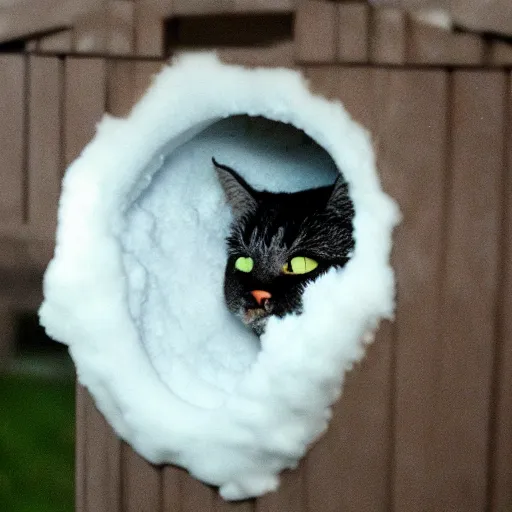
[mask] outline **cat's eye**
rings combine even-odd
[[[284,265],[282,269],[285,274],[305,274],[310,272],[314,270],[318,267],[318,262],[313,259],[306,257],[298,256],[293,258],[288,262]]]
[[[248,257],[238,257],[236,261],[235,262],[235,268],[240,271],[242,272],[249,273],[253,270],[254,264],[254,262],[252,258]]]

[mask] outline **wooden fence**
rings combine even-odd
[[[312,450],[298,470],[285,474],[280,491],[257,500],[236,504],[225,504],[213,491],[174,467],[154,468],[114,436],[82,387],[77,390],[77,507],[79,512],[216,512],[232,510],[242,512],[508,512],[512,511],[512,315],[512,194],[511,161],[512,91],[510,66],[483,67],[490,53],[482,51],[480,60],[436,60],[440,50],[430,45],[401,46],[392,38],[387,46],[367,46],[363,57],[340,60],[340,30],[325,31],[333,3],[315,2],[297,17],[295,66],[302,69],[317,92],[343,101],[350,112],[373,132],[384,188],[399,201],[405,219],[396,234],[393,261],[398,277],[399,305],[395,324],[384,324],[364,361],[350,374],[327,435]],[[163,63],[147,59],[26,55],[0,55],[0,108],[3,116],[0,126],[1,177],[0,198],[1,277],[0,308],[34,307],[40,297],[39,277],[53,247],[56,207],[62,173],[92,135],[102,113],[125,114]],[[3,333],[11,327],[0,309]],[[440,41],[440,47],[454,51],[453,42]],[[419,52],[425,57],[412,65],[410,59]]]

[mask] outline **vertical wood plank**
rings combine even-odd
[[[396,512],[419,510],[446,511],[435,502],[435,491],[430,480],[432,473],[443,469],[434,467],[431,453],[436,449],[430,434],[437,421],[435,410],[437,396],[440,310],[439,306],[443,234],[443,199],[445,187],[446,119],[447,104],[446,74],[441,71],[394,71],[378,73],[375,85],[378,96],[379,137],[378,141],[379,163],[385,188],[399,203],[403,214],[403,222],[397,229],[393,253],[393,265],[397,274],[398,302],[395,327],[394,440],[394,486],[392,499]]]
[[[490,511],[495,512],[507,512],[512,510],[512,361],[512,318],[510,314],[512,310],[512,152],[511,138],[512,134],[512,77],[509,73],[504,109],[507,116],[504,134],[506,157],[505,167],[503,226],[501,245],[502,256],[500,294],[498,302],[498,339],[495,366],[494,427],[491,460],[492,467],[491,494]]]
[[[96,408],[90,396],[87,392],[83,399],[86,407],[85,420],[86,430],[85,463],[85,501],[86,505],[85,512],[121,512],[121,464],[121,443],[103,417]]]
[[[372,33],[370,36],[371,43],[370,58],[372,62],[387,64],[404,64],[406,53],[406,17],[403,9],[388,7],[380,7],[372,10]]]
[[[76,22],[73,32],[73,50],[78,53],[95,53],[100,54],[106,52],[109,21],[103,9],[101,13],[94,12],[85,16]]]
[[[312,0],[310,1],[302,1],[297,9],[295,19],[295,30],[296,52],[297,59],[301,62],[316,63],[334,62],[336,59],[336,54],[338,23],[337,16],[337,5],[333,2]]]
[[[38,43],[38,50],[42,52],[46,52],[50,53],[52,52],[63,53],[72,51],[73,43],[73,34],[72,30],[64,30],[48,36],[41,37]]]
[[[107,98],[107,111],[111,114],[118,117],[124,117],[129,113],[134,104],[135,74],[136,64],[134,61],[113,59],[108,61]]]
[[[0,125],[0,156],[2,164],[2,183],[0,187],[0,224],[10,224],[15,225],[23,223],[24,209],[24,175],[25,103],[25,59],[21,54],[12,56],[0,56],[0,110],[2,118]]]
[[[507,117],[507,128],[504,132],[507,152],[504,212],[503,237],[501,246],[503,261],[502,268],[504,272],[499,305],[499,317],[500,321],[499,342],[497,349],[496,380],[497,384],[495,402],[495,439],[493,444],[494,452],[492,459],[493,465],[493,483],[491,499],[491,508],[493,512],[505,512],[512,509],[512,467],[510,463],[512,457],[512,320],[509,313],[512,309],[512,181],[510,174],[512,167],[512,145],[510,141],[512,122],[512,78],[509,74],[508,81],[508,89],[506,109]]]
[[[512,65],[512,43],[494,42],[491,47],[490,54],[490,63],[498,66],[503,65],[508,66]]]
[[[95,132],[95,127],[105,111],[106,95],[106,64],[103,59],[87,58],[68,58],[65,63],[65,87],[64,152],[66,165],[70,164],[79,154],[87,142],[91,139]]]
[[[215,512],[215,504],[217,500],[214,489],[196,480],[186,473],[184,472],[182,480],[182,499],[180,512],[195,512],[199,511],[204,512]]]
[[[487,496],[490,397],[493,365],[498,272],[498,244],[501,219],[501,201],[504,121],[503,102],[505,91],[504,75],[496,72],[456,72],[453,77],[452,170],[444,276],[443,331],[442,335],[443,351],[440,361],[438,422],[437,466],[440,470],[433,475],[438,496],[437,510],[463,510],[467,512],[485,511]]]
[[[184,470],[173,466],[165,466],[162,470],[162,512],[182,512],[181,506],[182,498],[182,482]]]
[[[371,510],[377,512],[386,512],[388,508],[390,470],[391,406],[391,330],[388,324],[382,327],[375,342],[368,349],[366,358],[347,375],[341,400],[334,408],[334,414],[328,432],[312,449],[307,460],[307,492],[308,510],[328,512]],[[372,71],[367,69],[336,68],[312,68],[307,72],[314,90],[342,100],[350,113],[358,120],[371,129],[375,128],[375,109]]]
[[[135,3],[131,0],[110,0],[107,6],[107,12],[106,14],[108,21],[106,41],[106,50],[109,55],[124,55],[133,54],[135,50]]]
[[[161,469],[151,464],[133,451],[127,444],[123,443],[122,448],[122,473],[123,477],[122,486],[122,512],[163,512],[162,508]]]
[[[135,6],[135,19],[134,23],[135,35],[135,51],[137,56],[160,57],[164,57],[164,20],[163,16],[149,6],[139,1]]]
[[[76,406],[76,502],[77,512],[121,512],[120,503],[121,480],[120,467],[120,442],[95,407],[92,399],[86,390],[77,383]]]
[[[38,47],[38,39],[30,39],[25,42],[25,51],[31,53],[37,51]]]
[[[307,485],[306,474],[307,470],[306,465],[306,461],[304,458],[297,469],[290,471],[286,471],[281,474],[281,482],[277,491],[266,495],[257,500],[255,508],[256,512],[308,512],[306,495],[307,489]]]
[[[455,34],[448,30],[417,22],[411,22],[409,26],[407,56],[408,63],[413,64],[433,64],[462,65],[481,64],[483,59],[483,42],[481,37],[473,34]]]
[[[338,60],[342,62],[366,62],[368,59],[369,27],[369,9],[368,5],[358,2],[344,2],[338,4],[338,23],[337,54]]]
[[[271,67],[294,67],[294,46],[292,41],[285,41],[263,47],[265,48],[255,47],[230,47],[220,48],[216,50],[219,57],[223,62],[236,64],[252,67],[258,66]]]
[[[452,37],[450,52],[450,59],[449,64],[460,65],[477,65],[483,63],[484,53],[484,43],[480,35],[468,33],[464,34],[454,34]]]
[[[62,75],[62,65],[58,58],[50,57],[40,57],[32,56],[29,62],[30,82],[28,170],[28,221],[32,234],[39,238],[48,239],[49,245],[53,245],[57,218],[57,207],[60,190],[61,172],[61,107],[63,90]]]

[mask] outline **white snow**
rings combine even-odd
[[[298,73],[288,70],[248,69],[220,64],[213,55],[184,56],[163,71],[127,119],[104,118],[96,136],[65,174],[61,198],[56,253],[45,274],[45,300],[40,311],[41,321],[51,336],[69,346],[81,382],[90,390],[98,406],[121,437],[152,462],[180,464],[202,481],[219,486],[224,499],[237,499],[260,495],[277,488],[279,472],[295,466],[309,446],[326,430],[332,404],[339,396],[345,371],[364,355],[364,334],[375,329],[380,319],[392,316],[394,307],[394,275],[389,263],[392,230],[400,215],[394,202],[380,189],[369,135],[349,117],[342,106],[312,95]],[[303,315],[271,320],[260,342],[225,310],[222,288],[230,213],[217,182],[210,157],[237,168],[254,187],[292,191],[333,182],[337,168],[344,173],[356,209],[355,226],[356,246],[352,260],[343,270],[328,273],[305,290]],[[314,144],[302,133],[284,122],[304,131],[320,145]],[[268,120],[247,118],[260,115]]]

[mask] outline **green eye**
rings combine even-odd
[[[282,269],[285,274],[305,274],[310,272],[314,270],[318,267],[318,262],[310,258],[298,256],[291,259]]]
[[[253,270],[254,264],[253,259],[249,257],[239,257],[235,262],[235,268],[240,271],[242,272],[249,273]]]

